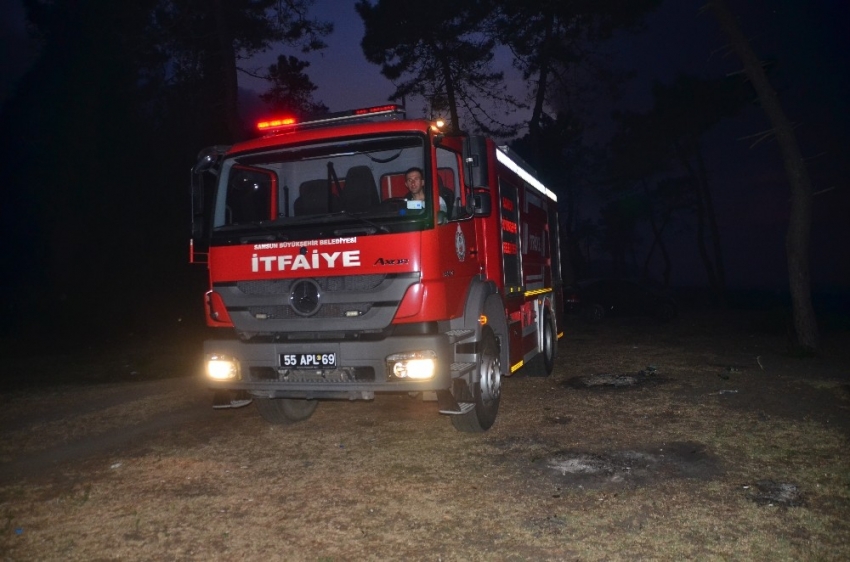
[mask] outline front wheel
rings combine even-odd
[[[490,327],[485,327],[482,331],[479,346],[479,352],[477,380],[473,382],[471,390],[474,407],[465,413],[451,416],[453,426],[459,431],[473,433],[479,433],[485,431],[491,427],[495,421],[499,408],[501,388],[501,365],[498,347],[494,333]]]
[[[318,403],[316,400],[296,399],[279,398],[281,399],[257,398],[254,402],[261,416],[269,423],[280,425],[287,425],[305,420],[311,417],[317,407]]]

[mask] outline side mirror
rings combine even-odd
[[[219,171],[218,166],[222,156],[227,150],[228,146],[215,146],[204,149],[198,156],[197,161],[190,172],[191,222],[191,244],[190,263],[205,263],[208,257],[209,247],[209,239],[212,217],[212,208],[215,190],[215,186]]]
[[[479,136],[464,138],[463,145],[463,156],[466,172],[467,182],[473,187],[481,187],[489,185],[489,177],[488,173],[489,165],[487,154],[487,142],[485,137]]]
[[[490,215],[492,203],[490,192],[482,190],[474,193],[472,199],[473,215],[481,217]]]
[[[192,174],[197,174],[210,169],[217,165],[222,156],[229,148],[229,146],[212,146],[201,151],[198,156],[197,161],[192,170]]]
[[[209,240],[215,176],[207,172],[191,173],[191,246],[190,263],[206,263],[209,251]]]

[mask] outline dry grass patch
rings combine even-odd
[[[47,476],[7,480],[0,488],[0,549],[8,560],[176,559],[315,560],[841,560],[850,558],[850,459],[847,452],[847,427],[778,399],[791,392],[797,404],[820,403],[824,409],[843,405],[833,388],[801,383],[785,374],[795,367],[770,349],[776,343],[762,336],[700,335],[703,325],[674,329],[623,324],[587,328],[576,326],[561,343],[557,370],[550,379],[507,378],[499,420],[489,432],[478,436],[456,433],[434,405],[403,396],[380,396],[373,402],[324,402],[310,421],[287,427],[266,425],[253,407],[185,420],[103,453],[60,464]],[[185,408],[194,392],[189,386],[178,392],[154,393],[136,403],[104,408],[102,421],[69,412],[68,427],[110,427],[124,415],[131,422]],[[650,366],[656,369],[651,383],[624,388],[576,388],[565,383],[578,375],[635,373]],[[766,482],[792,485],[800,493],[790,502],[757,497]],[[32,439],[56,434],[52,423],[31,425]],[[746,362],[757,351],[766,369]]]
[[[143,383],[136,387],[138,392],[128,392],[128,384],[90,387],[82,390],[72,389],[31,400],[24,394],[21,399],[13,400],[2,416],[2,424],[13,429],[4,432],[4,438],[0,445],[0,463],[9,462],[17,456],[30,454],[70,443],[85,438],[92,438],[112,430],[143,423],[159,415],[197,405],[202,387],[196,384],[188,384],[184,381],[177,381],[182,389],[173,384],[168,386],[158,385],[154,391],[152,385]],[[32,420],[22,424],[21,420]]]

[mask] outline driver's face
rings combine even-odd
[[[405,181],[406,185],[409,190],[413,195],[418,197],[422,194],[422,190],[424,186],[424,181],[421,175],[418,171],[414,171],[407,174]]]

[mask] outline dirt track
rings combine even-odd
[[[597,327],[573,326],[562,341],[555,374],[548,379],[506,379],[499,421],[484,435],[457,434],[433,404],[402,396],[380,396],[373,402],[323,402],[311,420],[291,427],[269,427],[252,407],[215,412],[200,379],[192,377],[157,379],[157,370],[176,368],[152,361],[134,375],[120,374],[126,382],[54,386],[4,393],[0,458],[0,514],[4,519],[0,547],[4,560],[181,559],[381,560],[565,560],[640,559],[836,560],[850,558],[850,459],[847,452],[849,398],[844,334],[830,343],[827,358],[804,362],[782,356],[782,340],[753,330],[738,320],[684,318],[669,327],[628,322]],[[583,384],[593,377],[636,377],[639,385]],[[146,351],[135,348],[130,354],[140,363]],[[122,356],[119,369],[130,370]]]

